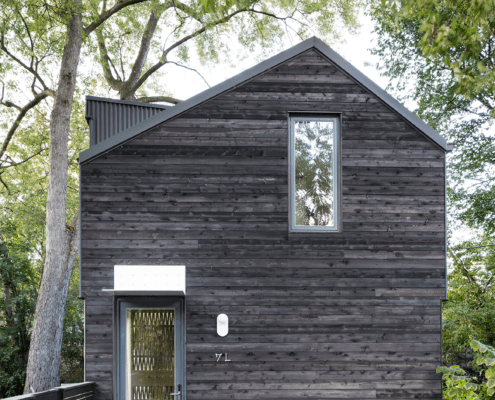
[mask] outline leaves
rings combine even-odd
[[[22,394],[33,318],[44,261],[45,251],[45,217],[48,169],[47,164],[48,151],[37,154],[40,149],[46,149],[48,144],[49,126],[49,103],[41,103],[31,114],[27,115],[9,146],[7,160],[20,161],[29,160],[1,171],[0,196],[0,247],[5,244],[11,261],[7,264],[0,263],[0,270],[8,274],[3,276],[0,285],[4,285],[7,278],[17,295],[10,298],[15,316],[13,327],[4,328],[0,323],[0,337],[5,336],[13,349],[13,353],[4,354],[9,366],[4,368],[0,360],[0,370],[6,371],[19,381],[3,380],[0,375],[0,382],[4,382],[9,391],[3,391],[0,384],[0,397]],[[64,347],[62,354],[62,373],[67,365],[77,366],[76,372],[82,372],[82,356],[83,330],[79,327],[83,319],[82,303],[78,298],[78,280],[72,279],[67,306],[63,339]],[[87,129],[84,125],[84,103],[77,92],[74,104],[75,116],[72,122],[69,156],[70,157],[68,198],[69,210],[67,217],[69,222],[77,211],[79,202],[77,154],[87,146]],[[17,332],[14,336],[23,338],[23,345],[12,345],[11,332]],[[5,304],[0,302],[0,320],[5,319]],[[1,300],[6,299],[6,292],[0,288]]]
[[[495,177],[493,173],[495,160],[495,139],[490,131],[495,118],[495,69],[492,64],[495,57],[495,37],[492,33],[495,27],[495,15],[493,11],[493,0],[458,1],[454,0],[402,0],[398,2],[382,0],[372,9],[371,13],[376,22],[375,32],[379,35],[377,45],[373,52],[381,57],[384,74],[391,78],[389,89],[397,94],[402,101],[416,103],[418,115],[446,137],[456,148],[448,159],[448,177],[449,215],[458,221],[450,227],[457,227],[463,224],[473,228],[482,228],[487,235],[495,233],[495,220],[493,206],[495,202]]]
[[[470,377],[465,370],[456,365],[449,367],[439,367],[435,372],[443,374],[444,390],[444,395],[446,399],[453,400],[469,399],[473,400],[482,398],[485,399],[484,393],[491,397],[495,392],[495,379],[491,379],[495,376],[495,364],[492,364],[495,360],[487,356],[495,355],[495,349],[477,340],[470,340],[470,346],[474,356],[472,364],[482,366],[485,373],[485,379],[479,384],[475,382],[475,378]]]
[[[449,244],[448,253],[451,261],[448,276],[448,302],[443,303],[442,311],[443,323],[443,357],[445,365],[460,364],[472,374],[476,374],[473,368],[468,365],[471,356],[470,343],[473,338],[490,345],[494,345],[495,317],[495,289],[493,285],[495,278],[495,247],[491,246],[493,241],[488,237],[481,236],[470,241],[463,242],[455,246]]]
[[[488,25],[493,33],[493,5],[493,1],[405,0],[394,2],[383,0],[372,10],[379,39],[374,53],[381,56],[385,75],[391,78],[389,89],[396,92],[401,100],[416,103],[418,115],[454,143],[455,149],[448,159],[449,234],[469,226],[479,233],[470,240],[454,245],[449,240],[448,302],[443,304],[443,360],[445,365],[462,364],[462,370],[438,370],[444,373],[444,396],[450,399],[485,398],[494,394],[491,356],[480,356],[479,351],[495,344],[495,290],[493,286],[495,279],[495,250],[493,239],[495,231],[495,139],[489,130],[495,119],[495,94],[493,61],[495,54],[495,38],[484,30]],[[473,338],[487,345],[476,345],[476,351],[471,348]],[[473,353],[478,354],[472,362]]]
[[[477,392],[480,388],[480,385],[475,383],[473,379],[467,375],[465,371],[457,365],[450,367],[437,367],[436,373],[443,373],[444,389],[444,397],[449,400],[458,400],[462,399],[473,400],[479,400]]]
[[[267,1],[247,0],[240,1],[224,0],[200,0],[199,2],[149,1],[138,4],[115,16],[96,31],[97,41],[88,41],[88,51],[101,66],[106,82],[123,99],[135,99],[137,92],[142,97],[154,97],[166,94],[166,79],[162,79],[160,85],[156,80],[158,71],[166,71],[166,66],[173,61],[187,61],[191,53],[195,52],[203,65],[213,65],[220,62],[234,63],[255,51],[264,59],[283,44],[281,39],[288,36],[303,39],[316,34],[329,41],[336,41],[344,31],[353,32],[358,27],[357,17],[363,0],[346,0],[342,2],[334,0],[271,0]],[[160,94],[150,94],[157,90]]]
[[[485,374],[485,379],[486,379],[483,383],[483,387],[489,397],[495,393],[495,348],[491,346],[484,344],[477,340],[472,340],[470,343],[471,348],[474,352],[473,365],[481,366]]]
[[[237,62],[238,54],[232,53],[232,40],[249,52],[261,48],[263,58],[281,45],[280,39],[290,30],[299,40],[317,32],[328,39],[336,39],[343,28],[355,29],[361,0],[281,0],[263,1],[203,0],[186,2],[163,0],[111,0],[103,2],[96,0],[2,0],[0,10],[0,124],[3,130],[0,134],[0,222],[16,229],[1,231],[10,255],[7,272],[2,278],[4,283],[8,281],[17,292],[26,286],[23,276],[29,277],[29,291],[10,296],[0,311],[0,317],[12,322],[12,326],[0,324],[0,340],[11,340],[15,335],[4,332],[5,327],[25,333],[24,347],[14,346],[13,353],[0,353],[0,361],[15,367],[10,375],[21,382],[25,361],[15,363],[10,359],[24,353],[29,341],[29,327],[45,260],[45,222],[47,189],[48,165],[49,133],[57,130],[52,121],[53,98],[57,93],[62,51],[68,42],[67,18],[82,19],[83,52],[81,62],[85,68],[79,68],[69,131],[68,177],[67,186],[67,199],[60,198],[60,204],[67,201],[66,225],[77,214],[79,181],[77,159],[78,153],[88,147],[88,130],[84,115],[84,95],[102,95],[108,97],[113,89],[123,98],[147,97],[168,98],[166,80],[158,70],[174,58],[187,62],[194,51],[204,63],[215,63],[229,58]],[[62,378],[68,380],[77,379],[72,371],[82,365],[82,303],[77,300],[77,272],[71,282],[64,324]],[[12,243],[24,243],[25,247],[19,253],[21,264],[14,261]],[[26,318],[21,325],[9,316],[9,307]],[[6,379],[13,391],[19,390],[12,380]],[[14,270],[30,272],[21,276],[14,274]],[[59,131],[68,132],[65,124]],[[60,166],[65,173],[65,161]],[[5,289],[2,298],[8,298]]]
[[[29,346],[29,333],[36,300],[36,285],[37,271],[32,266],[27,256],[30,244],[25,241],[20,231],[12,221],[2,218],[0,222],[0,278],[0,291],[2,295],[0,303],[0,396],[7,397],[22,393],[25,376],[25,371]]]

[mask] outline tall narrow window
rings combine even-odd
[[[304,116],[291,116],[290,122],[290,223],[292,231],[336,231],[338,227],[338,171],[337,167],[338,151],[338,118],[334,117]]]

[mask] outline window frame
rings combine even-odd
[[[325,233],[342,232],[341,203],[341,133],[341,128],[342,124],[341,117],[341,113],[330,112],[320,113],[301,113],[289,113],[288,118],[289,132],[288,151],[289,158],[288,169],[289,191],[288,195],[289,201],[288,213],[289,221],[289,232],[309,232],[313,233],[320,232]],[[336,124],[335,135],[333,142],[334,148],[333,168],[334,172],[334,211],[335,221],[333,226],[305,226],[295,225],[295,131],[294,129],[296,120],[319,121],[331,121]]]

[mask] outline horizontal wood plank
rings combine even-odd
[[[315,50],[310,50],[166,123],[160,125],[81,167],[81,294],[85,299],[85,377],[98,383],[95,399],[114,399],[114,297],[101,289],[114,286],[114,265],[186,265],[186,351],[187,395],[189,400],[276,399],[440,399],[442,377],[434,371],[441,363],[441,301],[446,291],[445,240],[445,152],[380,99]],[[341,228],[336,232],[289,232],[288,116],[291,112],[339,114],[341,123],[340,186]],[[220,338],[216,331],[216,318],[221,312],[229,316],[229,335]],[[231,362],[217,362],[215,353],[227,353]]]

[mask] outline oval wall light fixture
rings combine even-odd
[[[225,314],[219,314],[217,317],[217,334],[221,337],[225,337],[228,333],[228,328],[229,330],[228,323],[228,316]]]

